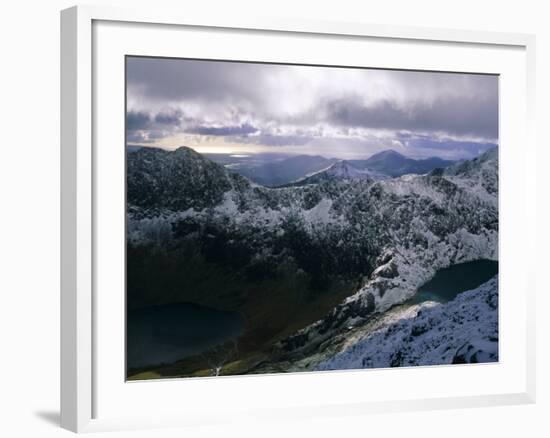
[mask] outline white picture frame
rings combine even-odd
[[[169,412],[160,404],[145,416],[111,406],[103,408],[106,394],[114,400],[113,405],[123,405],[118,397],[153,397],[176,388],[180,383],[173,381],[134,383],[119,382],[121,387],[131,388],[131,394],[109,390],[109,380],[120,375],[119,371],[108,377],[110,364],[100,352],[106,342],[102,332],[106,325],[101,319],[107,300],[97,300],[98,287],[105,284],[100,255],[106,246],[101,242],[102,222],[98,207],[107,196],[102,188],[114,168],[106,165],[105,154],[97,153],[97,141],[107,138],[109,132],[97,130],[97,123],[101,124],[101,96],[97,96],[97,86],[107,72],[95,63],[102,55],[119,57],[126,50],[116,25],[132,27],[131,33],[147,27],[149,33],[170,32],[185,29],[206,35],[230,29],[251,40],[267,33],[270,38],[335,38],[343,45],[347,41],[368,41],[417,46],[427,51],[450,46],[474,50],[481,48],[503,58],[490,67],[491,59],[471,59],[479,64],[478,71],[500,74],[508,67],[516,83],[504,81],[501,86],[510,102],[514,102],[518,125],[503,134],[504,148],[509,139],[521,140],[523,155],[519,171],[514,174],[517,185],[512,188],[507,163],[517,159],[517,153],[507,149],[501,168],[501,199],[524,200],[526,209],[501,208],[501,215],[509,213],[510,223],[502,231],[502,239],[507,239],[506,248],[532,248],[536,239],[535,216],[535,177],[533,125],[535,40],[533,35],[389,26],[358,23],[316,22],[297,19],[280,20],[267,18],[245,17],[229,21],[222,17],[197,15],[190,11],[139,10],[89,6],[77,6],[61,12],[61,380],[61,426],[76,432],[198,424],[251,418],[302,417],[427,409],[530,403],[535,401],[534,274],[527,265],[519,265],[514,273],[510,272],[504,278],[519,291],[517,346],[521,348],[514,360],[514,371],[507,371],[498,377],[509,379],[509,387],[480,389],[481,393],[455,391],[451,393],[431,391],[432,395],[392,392],[389,398],[356,396],[347,400],[345,393],[322,397],[313,390],[320,383],[317,377],[301,375],[231,377],[218,379],[193,379],[185,391],[234,391],[243,388],[243,394],[253,390],[250,386],[281,387],[287,385],[312,389],[310,399],[304,396],[294,404],[284,404],[284,393],[266,405],[262,399],[227,412],[196,399],[192,412],[181,407]],[[451,373],[460,381],[463,368],[424,369],[392,370],[391,380],[406,382],[412,371],[420,378],[448,379]],[[322,385],[353,385],[357,375],[356,371],[322,376]],[[515,242],[511,236],[512,223],[524,225],[524,242]],[[431,68],[445,70],[452,62],[432,60]],[[378,374],[369,372],[370,388],[374,379],[388,379],[386,370]],[[487,371],[466,371],[475,374],[498,374],[498,367]],[[104,42],[106,38],[113,44],[109,55]],[[401,60],[384,67],[399,68]],[[509,321],[501,315],[501,323],[505,329]],[[106,23],[105,30],[97,31],[96,25]],[[115,196],[107,202],[120,203],[120,197]],[[154,38],[148,50],[156,50]],[[503,114],[503,120],[510,120],[511,114]],[[121,112],[125,102],[117,100]],[[124,123],[122,117],[113,124]],[[504,369],[507,361],[498,364]]]

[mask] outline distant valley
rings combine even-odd
[[[401,176],[407,174],[425,174],[436,168],[444,168],[455,162],[435,157],[420,159],[409,158],[393,150],[388,150],[373,155],[367,159],[358,159],[342,160],[314,155],[304,155],[278,156],[274,154],[256,154],[252,155],[228,154],[205,154],[206,157],[245,177],[258,184],[271,187],[293,184],[314,183],[320,179],[325,177],[320,174],[327,172],[337,177],[360,177],[360,175],[368,176],[374,179],[384,179]],[[312,178],[308,182],[307,178]]]

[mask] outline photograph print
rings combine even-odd
[[[126,56],[126,378],[132,380],[351,370],[378,368],[490,363],[499,361],[498,304],[498,111],[498,75],[365,68]]]

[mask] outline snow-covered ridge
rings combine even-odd
[[[354,166],[350,161],[342,160],[333,164],[327,168],[309,175],[289,185],[300,186],[298,185],[317,184],[330,180],[343,180],[347,181],[354,180],[367,180],[372,181],[389,179],[390,177],[384,173],[366,168],[361,168]]]
[[[459,294],[453,301],[443,304],[428,302],[397,310],[380,319],[365,335],[348,341],[338,352],[317,365],[317,370],[372,368],[460,363],[493,362],[498,361],[498,279],[495,277],[476,289]]]
[[[172,239],[174,228],[181,223],[189,223],[195,227],[215,226],[232,233],[232,239],[239,239],[261,257],[270,258],[275,264],[293,258],[293,253],[285,245],[292,244],[293,238],[285,240],[287,233],[302,233],[310,239],[315,249],[328,255],[336,263],[342,260],[343,270],[350,261],[356,269],[364,267],[364,280],[357,292],[338,306],[326,317],[283,342],[283,348],[293,349],[328,338],[332,331],[351,323],[356,323],[406,300],[439,269],[458,263],[479,259],[498,259],[498,153],[492,150],[475,159],[456,164],[445,169],[437,169],[426,175],[408,175],[388,180],[374,181],[370,178],[329,178],[316,184],[278,188],[256,186],[192,151],[183,148],[175,152],[157,151],[137,151],[128,156],[128,239],[135,244],[163,244]]]

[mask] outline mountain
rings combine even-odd
[[[374,155],[368,159],[364,160],[341,160],[336,162],[329,167],[304,177],[280,186],[299,186],[311,184],[318,184],[325,181],[334,180],[346,180],[361,179],[365,180],[369,179],[374,181],[388,179],[394,177],[398,177],[407,174],[426,174],[435,169],[444,169],[455,162],[435,157],[418,160],[406,157],[393,150],[387,150]]]
[[[220,203],[223,199],[226,192],[249,186],[249,182],[239,175],[226,171],[224,167],[206,159],[201,155],[190,148],[182,147],[174,151],[148,147],[137,150],[127,155],[127,203],[133,207],[145,209],[149,214],[167,209],[174,211],[182,211],[191,208],[198,209],[212,207]]]
[[[328,335],[351,323],[367,319],[373,314],[382,312],[414,295],[417,289],[431,278],[437,270],[462,262],[483,259],[498,260],[498,150],[494,148],[472,160],[457,163],[444,169],[435,169],[427,175],[406,175],[399,178],[378,182],[371,187],[367,202],[377,205],[368,216],[371,221],[384,223],[380,230],[380,239],[384,242],[378,247],[380,252],[371,272],[357,292],[348,298],[321,320],[281,342],[282,348],[288,351],[327,339]]]
[[[127,181],[128,187],[127,226],[129,254],[140,253],[140,258],[127,258],[133,264],[128,282],[136,289],[130,305],[141,306],[188,300],[183,294],[197,286],[196,274],[206,262],[210,278],[214,268],[223,274],[223,281],[204,289],[218,295],[217,308],[240,309],[250,300],[255,303],[250,318],[258,318],[256,330],[267,327],[266,316],[277,313],[282,320],[299,309],[288,296],[270,291],[284,283],[296,294],[303,296],[302,307],[325,290],[341,290],[346,285],[348,292],[325,314],[290,334],[280,327],[271,327],[264,339],[280,338],[276,347],[286,352],[306,350],[322,342],[351,324],[356,325],[407,300],[440,269],[466,261],[498,258],[498,155],[495,148],[477,158],[423,174],[376,181],[368,177],[355,178],[359,174],[355,163],[338,162],[332,176],[315,183],[276,188],[262,187],[187,148],[181,148],[173,152],[144,148],[127,155]],[[266,284],[260,299],[257,285],[251,288],[251,295],[243,299],[244,280]],[[390,153],[382,161],[403,162],[402,155]],[[159,270],[158,281],[150,283],[154,269]],[[195,299],[206,299],[204,292]]]
[[[276,186],[283,185],[304,177],[309,174],[317,172],[328,167],[336,161],[335,159],[329,159],[319,156],[299,155],[259,164],[243,162],[229,168],[254,182],[266,186]]]
[[[335,163],[328,168],[320,171],[309,176],[305,177],[287,185],[288,186],[298,186],[312,184],[317,184],[332,180],[366,180],[372,182],[376,180],[388,179],[389,176],[380,172],[366,168],[359,168],[353,165],[353,161],[342,160]]]
[[[437,168],[444,168],[454,163],[453,161],[445,160],[437,157],[433,157],[424,159],[415,159],[409,158],[393,150],[387,150],[376,154],[365,160],[353,160],[352,163],[355,167],[362,169],[370,169],[374,171],[394,177],[398,177],[407,174],[425,174]]]

